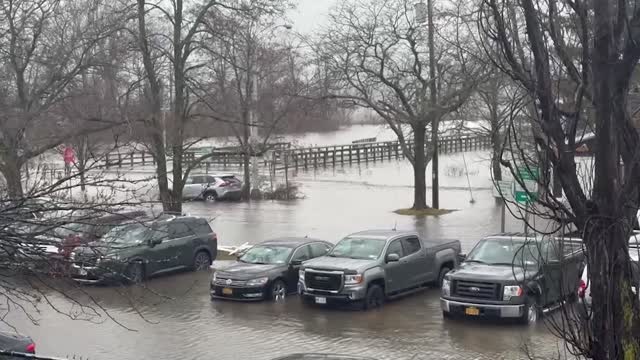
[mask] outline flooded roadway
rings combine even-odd
[[[295,296],[286,300],[286,304],[211,302],[208,293],[209,273],[185,273],[148,281],[148,288],[85,288],[73,291],[83,299],[94,298],[98,303],[91,309],[72,306],[58,295],[51,294],[50,299],[59,307],[60,313],[42,303],[37,326],[14,310],[7,319],[21,332],[30,335],[37,341],[39,353],[61,356],[75,354],[92,359],[266,359],[295,352],[335,352],[366,355],[382,359],[526,359],[522,347],[526,344],[542,358],[550,358],[564,347],[541,325],[530,328],[519,326],[443,321],[438,300],[438,291],[434,289],[389,303],[382,310],[365,312],[304,307]],[[289,235],[307,235],[335,242],[347,233],[370,228],[416,229],[429,239],[444,238],[460,239],[466,253],[481,236],[499,231],[500,212],[487,188],[490,183],[481,172],[469,178],[475,202],[471,203],[466,179],[443,175],[441,201],[444,207],[460,210],[446,216],[420,219],[395,215],[391,210],[411,206],[412,193],[405,163],[392,162],[372,165],[364,169],[346,169],[335,173],[301,174],[299,178],[306,199],[288,203],[269,202],[243,203],[192,203],[185,206],[188,213],[210,217],[223,245],[254,243],[271,237]],[[519,231],[522,226],[516,219],[508,218],[508,230]],[[71,320],[66,313],[89,321]],[[87,316],[94,309],[99,315]]]

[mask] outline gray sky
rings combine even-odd
[[[325,23],[328,10],[339,0],[298,0],[298,5],[297,9],[291,12],[289,16],[296,31],[304,33],[309,33],[317,27]]]

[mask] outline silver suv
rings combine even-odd
[[[237,200],[241,198],[242,185],[242,181],[232,174],[216,174],[212,175],[192,175],[187,178],[183,190],[183,199],[212,201],[223,200]]]

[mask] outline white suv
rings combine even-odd
[[[195,199],[208,201],[227,200],[236,200],[240,199],[242,190],[242,181],[232,174],[217,174],[213,175],[192,175],[187,178],[183,190],[183,199]]]

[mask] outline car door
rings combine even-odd
[[[158,226],[154,226],[149,230],[149,234],[147,241],[148,250],[144,252],[147,275],[152,275],[170,268],[175,261],[172,257],[171,244],[169,240],[169,232],[167,224],[163,224]]]
[[[173,221],[169,223],[169,251],[173,259],[172,267],[186,267],[191,266],[193,262],[193,258],[195,254],[196,238],[195,228],[192,224],[185,221]]]
[[[195,182],[198,177],[188,177],[185,182],[183,189],[183,198],[187,199],[191,199],[196,198],[199,193],[198,192],[199,188],[198,190],[199,185]]]
[[[312,252],[310,244],[306,244],[295,249],[293,252],[289,261],[289,267],[287,271],[287,286],[289,292],[293,292],[297,290],[298,274],[299,268],[300,270],[301,263],[312,258]]]
[[[401,239],[405,255],[403,259],[400,259],[407,262],[407,271],[406,278],[408,283],[408,287],[418,286],[424,284],[432,276],[429,272],[433,266],[427,264],[427,260],[425,256],[420,239],[416,236],[412,236]]]
[[[387,293],[392,293],[403,290],[408,287],[408,282],[406,277],[409,267],[408,263],[404,257],[404,250],[401,239],[396,239],[389,244],[385,253],[385,277]],[[387,258],[391,254],[396,254],[400,257],[399,261],[389,262],[388,263]]]

